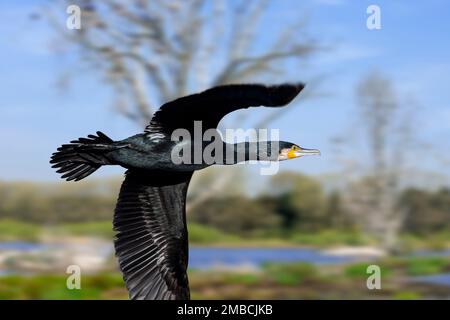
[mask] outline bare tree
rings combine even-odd
[[[365,142],[367,157],[357,157],[364,160],[366,165],[364,173],[365,177],[352,185],[350,189],[350,203],[352,211],[361,218],[367,231],[371,232],[380,238],[386,249],[393,251],[398,247],[397,237],[404,220],[404,212],[397,208],[396,204],[406,166],[407,155],[413,140],[411,128],[412,113],[405,104],[400,103],[390,79],[376,72],[362,80],[357,89],[358,106],[360,110],[358,119],[365,131]]]
[[[97,1],[89,0],[72,1],[62,1],[64,6],[52,4],[44,10],[54,27],[65,41],[79,50],[81,58],[90,62],[92,67],[113,87],[116,101],[115,110],[122,115],[140,125],[145,125],[159,105],[174,98],[212,86],[247,81],[261,81],[261,77],[285,74],[287,61],[301,61],[318,49],[316,43],[306,36],[304,20],[300,17],[291,23],[271,24],[271,31],[261,29],[261,19],[270,17],[269,7],[272,1],[264,0],[242,0],[237,2],[194,0],[190,1],[174,0],[132,0],[128,1],[108,0]],[[81,7],[81,30],[66,30],[60,15],[65,13],[65,6],[76,4]],[[216,179],[214,185],[207,190],[213,193],[224,186],[230,175],[223,175],[223,179]],[[253,127],[266,126],[272,117],[257,120]],[[244,123],[245,117],[233,119],[238,126]],[[206,192],[203,197],[209,197]]]
[[[67,30],[59,17],[64,7],[51,5],[46,12],[54,26],[68,43],[76,46],[79,50],[81,57],[90,61],[98,72],[115,88],[118,104],[116,110],[128,118],[140,124],[146,124],[155,109],[162,103],[193,91],[197,91],[211,86],[253,80],[260,76],[286,71],[282,63],[288,59],[303,59],[318,48],[313,41],[304,35],[304,25],[297,21],[290,25],[274,26],[270,33],[265,30],[258,30],[261,18],[267,11],[270,1],[241,1],[236,4],[225,1],[212,1],[198,0],[188,1],[136,0],[126,1],[106,0],[102,1],[83,0],[65,2],[66,6],[78,3],[81,9],[81,30]],[[262,50],[254,47],[262,40],[273,40]]]

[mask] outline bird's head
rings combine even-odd
[[[279,144],[278,161],[280,161],[292,159],[310,155],[319,155],[321,154],[319,150],[315,149],[309,149],[303,148],[297,145],[290,142],[280,141]]]

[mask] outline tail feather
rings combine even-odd
[[[78,181],[90,175],[103,165],[111,164],[110,160],[105,155],[105,151],[111,151],[115,149],[113,145],[114,141],[98,130],[97,135],[90,135],[86,138],[81,138],[71,141],[70,144],[65,144],[58,148],[51,158],[50,163],[53,164],[52,168],[57,168],[57,173],[64,174],[60,177],[70,182],[71,180]]]

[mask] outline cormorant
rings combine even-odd
[[[101,132],[63,145],[52,155],[50,162],[67,181],[78,181],[91,174],[103,165],[120,165],[127,169],[114,213],[113,227],[116,232],[115,243],[115,252],[131,299],[189,299],[190,295],[187,276],[188,256],[188,236],[186,222],[186,195],[189,183],[194,171],[216,164],[230,164],[229,159],[223,159],[225,155],[212,154],[219,158],[212,163],[189,161],[175,164],[173,160],[173,152],[175,148],[187,145],[187,151],[194,150],[190,156],[191,160],[195,157],[195,141],[172,141],[172,133],[177,129],[182,129],[195,136],[195,121],[201,121],[201,134],[210,129],[216,130],[220,120],[227,114],[236,110],[255,106],[281,107],[292,101],[303,88],[303,83],[268,86],[256,84],[218,86],[200,93],[186,96],[164,104],[154,115],[144,132],[119,141],[114,141]],[[309,154],[319,154],[318,150],[301,148],[295,144],[283,141],[251,142],[228,144],[220,140],[220,144],[234,156],[231,163],[252,160],[262,160],[277,161],[300,157]],[[209,143],[201,141],[200,152],[204,151]],[[274,145],[277,149],[272,151]]]

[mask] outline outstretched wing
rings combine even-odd
[[[175,173],[150,171],[128,170],[121,188],[114,216],[114,230],[117,232],[115,242],[116,255],[131,299],[168,299],[190,299],[187,273],[188,257],[188,243],[185,211],[186,193],[192,173]]]
[[[304,87],[302,83],[286,84],[272,86],[267,86],[258,84],[236,85],[228,85],[215,87],[200,93],[186,96],[164,104],[155,114],[145,131],[150,133],[163,132],[171,134],[175,129],[184,128],[192,132],[194,121],[202,121],[202,128],[205,130],[211,128],[216,128],[219,122],[224,116],[233,111],[254,106],[262,106],[277,107],[286,105],[295,98]]]

